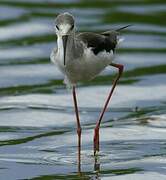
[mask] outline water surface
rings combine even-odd
[[[0,69],[1,75],[0,84],[0,179],[12,180],[17,179],[72,179],[101,179],[106,180],[143,179],[166,180],[166,60],[165,56],[166,48],[165,10],[166,4],[164,0],[156,1],[112,1],[58,0],[35,0],[31,1],[19,0],[0,0]],[[77,144],[76,123],[72,100],[71,91],[63,85],[63,76],[54,65],[50,63],[49,56],[52,49],[56,44],[56,38],[53,28],[53,23],[57,14],[69,10],[76,18],[78,31],[94,31],[98,32],[121,27],[130,24],[134,25],[122,32],[124,40],[117,51],[116,61],[125,65],[125,71],[115,92],[108,110],[103,119],[101,130],[101,151],[97,160],[93,156],[93,130],[107,94],[110,89],[116,71],[108,68],[92,81],[78,85],[78,101],[80,109],[80,116],[82,127],[82,153],[80,173],[77,168]]]

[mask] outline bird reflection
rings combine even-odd
[[[99,175],[100,175],[100,159],[98,155],[95,155],[94,158],[94,167],[95,177],[92,179],[100,180],[101,179]]]
[[[83,174],[81,170],[81,156],[80,149],[78,146],[78,176],[81,178],[85,178],[85,176],[89,179],[90,177],[90,180],[101,180],[100,175],[100,159],[98,155],[95,155],[94,158],[94,171],[93,176],[89,177],[86,176],[88,175]]]

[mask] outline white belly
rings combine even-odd
[[[105,51],[101,52],[96,55],[92,52],[90,48],[88,48],[84,50],[83,56],[77,59],[68,60],[65,67],[63,64],[63,57],[57,57],[53,59],[53,60],[57,66],[58,66],[62,73],[66,76],[67,80],[66,84],[67,83],[75,84],[78,82],[83,81],[87,81],[92,79],[102,71],[107,66],[113,61],[113,58],[114,56],[112,51],[109,53]]]

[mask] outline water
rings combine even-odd
[[[21,0],[0,0],[0,7],[0,87],[0,179],[4,180],[27,179],[72,179],[101,179],[106,180],[143,179],[162,180],[166,179],[166,62],[165,56],[166,48],[165,10],[166,6],[165,0],[155,1],[109,1],[57,0],[35,0],[31,1]],[[110,105],[102,123],[101,134],[101,151],[96,161],[93,155],[93,130],[116,71],[108,68],[103,72],[92,82],[80,84],[78,90],[78,99],[80,110],[80,117],[83,131],[82,142],[81,173],[77,168],[77,146],[76,123],[72,100],[71,91],[66,89],[62,82],[63,76],[49,61],[49,55],[52,49],[56,44],[56,37],[53,30],[53,21],[57,14],[69,10],[76,18],[78,31],[103,31],[113,28],[118,28],[124,25],[134,24],[123,32],[124,41],[117,51],[116,61],[125,65],[125,72],[115,92]]]

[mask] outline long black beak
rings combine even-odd
[[[62,36],[63,45],[64,51],[64,67],[66,63],[66,49],[68,37],[68,35],[63,35],[65,36]]]

